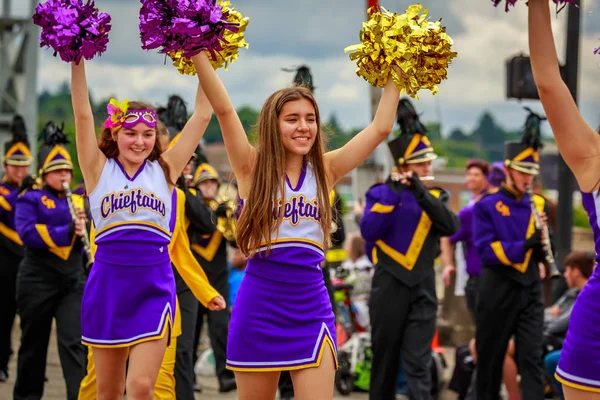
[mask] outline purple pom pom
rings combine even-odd
[[[553,0],[557,7],[557,13],[561,11],[567,4],[570,4],[576,7],[578,7],[578,5],[575,0]],[[514,6],[516,4],[517,0],[505,0],[506,4],[505,7],[505,11],[508,12],[510,6]],[[492,0],[492,3],[493,1],[495,7],[496,7],[503,1],[501,0]]]
[[[79,63],[82,57],[90,61],[95,55],[101,55],[106,49],[108,42],[108,32],[112,29],[110,24],[111,18],[107,13],[101,13],[95,8],[93,0],[88,0],[85,4],[80,0],[49,0],[46,2],[38,5],[33,16],[33,22],[42,28],[40,39],[40,47],[51,47],[54,51],[54,55],[58,54],[63,61]]]
[[[228,14],[222,12],[222,6],[215,0],[142,0],[142,6],[140,12],[140,33],[143,49],[153,49],[161,47],[159,52],[165,54],[182,50],[184,57],[189,58],[203,51],[207,51],[213,54],[222,50],[224,41],[223,37],[226,29],[235,32],[239,29],[239,24],[227,21]]]

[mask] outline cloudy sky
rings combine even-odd
[[[355,65],[342,50],[347,46],[358,43],[358,35],[365,16],[365,0],[313,0],[291,1],[261,0],[237,0],[233,6],[251,19],[246,34],[250,48],[241,51],[240,58],[226,71],[219,71],[235,106],[249,105],[259,109],[268,95],[291,82],[294,75],[281,69],[306,64],[312,69],[316,86],[316,96],[323,114],[326,118],[334,112],[344,127],[361,127],[370,123],[369,85],[355,74]],[[415,104],[426,122],[441,122],[444,134],[457,127],[470,131],[484,110],[491,110],[502,126],[515,129],[523,124],[526,115],[520,103],[505,98],[505,60],[521,52],[527,53],[527,10],[524,0],[507,14],[502,7],[494,8],[490,0],[426,0],[421,3],[429,9],[432,20],[441,19],[453,41],[458,57],[449,69],[449,79],[440,84],[440,91],[435,97],[423,90]],[[164,103],[170,94],[178,93],[191,103],[194,95],[195,78],[181,75],[159,54],[142,50],[139,35],[139,0],[96,0],[96,6],[112,16],[113,26],[107,51],[99,58],[87,63],[89,85],[96,98],[112,95],[118,98],[141,99],[157,104]],[[600,45],[600,0],[584,0],[580,66],[579,102],[584,116],[593,127],[600,122],[600,55],[594,56],[592,50]],[[40,49],[39,90],[54,89],[69,77],[69,66],[53,56],[51,50]],[[564,44],[567,13],[565,9],[553,22],[559,58],[564,61]],[[381,5],[393,11],[402,12],[412,3],[408,0],[381,0]],[[23,13],[24,0],[13,0],[15,13]],[[541,112],[539,101],[523,103]]]

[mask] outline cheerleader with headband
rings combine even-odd
[[[154,386],[173,326],[175,309],[175,285],[168,249],[175,223],[175,205],[172,194],[177,180],[207,128],[213,110],[199,85],[193,114],[182,130],[179,140],[163,154],[156,136],[158,116],[154,108],[144,102],[112,99],[107,107],[108,115],[98,141],[94,130],[95,124],[89,98],[84,62],[106,51],[111,16],[97,11],[92,1],[80,2],[61,0],[49,0],[35,8],[34,23],[42,27],[41,44],[51,47],[64,61],[71,63],[72,102],[76,127],[76,143],[79,162],[86,186],[95,233],[95,262],[86,284],[82,305],[82,342],[92,348],[97,375],[97,398],[121,398],[126,388],[128,396],[145,397]],[[175,25],[182,23],[182,18],[189,17],[209,28],[212,41],[200,45],[214,45],[223,34],[218,28],[225,24],[215,12],[221,6],[209,5],[194,9],[199,15],[190,16],[180,1],[176,7],[168,12],[175,18],[164,21]],[[157,23],[155,9],[165,2],[143,1],[141,19]],[[143,40],[163,38],[182,29],[181,25],[166,29],[159,23],[161,29],[151,32],[141,32]],[[208,305],[214,309],[223,308],[221,302],[215,301]],[[125,374],[127,357],[129,357],[127,379]],[[186,47],[185,57],[193,57]]]

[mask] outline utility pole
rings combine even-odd
[[[558,199],[557,212],[558,216],[557,221],[556,243],[557,247],[557,265],[563,266],[565,257],[572,249],[573,202],[573,193],[576,186],[574,176],[560,155],[558,156],[558,189],[559,195]],[[576,104],[577,103],[578,87],[579,44],[581,12],[583,0],[579,0],[579,7],[568,6],[567,36],[566,43],[566,77],[565,81]]]
[[[379,167],[383,168],[384,174],[389,170],[389,158],[387,144],[383,141],[368,158],[372,161],[367,162],[365,166],[360,166],[354,169],[351,174],[352,178],[352,185],[353,197],[355,201],[359,199],[370,186],[379,178],[378,173]],[[369,86],[370,100],[370,106],[371,120],[373,120],[382,94],[382,89],[374,86]],[[366,18],[370,18],[371,12],[375,12],[379,10],[379,0],[366,0]],[[360,182],[366,183],[366,185],[361,185]]]

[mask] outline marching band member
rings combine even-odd
[[[402,133],[388,144],[399,172],[393,172],[385,184],[375,184],[366,194],[365,211],[360,223],[361,232],[364,239],[373,245],[372,258],[375,270],[369,302],[373,355],[370,391],[370,400],[395,400],[401,352],[410,399],[429,399],[431,390],[431,345],[436,329],[437,301],[435,287],[434,259],[440,254],[440,237],[453,235],[459,228],[459,221],[447,206],[448,195],[442,188],[427,189],[420,179],[430,175],[432,162],[437,156],[425,134],[426,130],[408,99],[401,99],[398,108],[398,121]]]
[[[32,188],[25,191],[18,197],[15,214],[15,226],[25,248],[24,258],[18,270],[16,299],[21,323],[21,341],[17,364],[17,375],[14,391],[14,399],[40,399],[43,395],[48,347],[53,319],[55,319],[59,356],[66,384],[68,400],[77,399],[80,382],[85,373],[85,348],[81,343],[81,326],[80,319],[82,295],[85,281],[80,237],[85,229],[81,219],[74,221],[63,187],[63,182],[71,183],[73,166],[70,155],[65,145],[68,141],[61,128],[49,121],[44,128],[45,143],[38,153],[39,180]],[[83,199],[73,194],[72,199],[77,208],[78,216],[85,219]]]
[[[544,261],[542,244],[544,239],[542,231],[535,228],[531,202],[527,190],[539,172],[539,158],[538,149],[541,145],[539,126],[541,118],[530,111],[522,139],[518,142],[506,142],[504,151],[506,178],[500,187],[487,193],[474,205],[473,235],[482,266],[479,282],[480,286],[476,312],[476,342],[477,364],[476,390],[478,399],[498,399],[502,380],[504,359],[511,336],[515,338],[517,366],[521,377],[521,390],[523,399],[544,399],[544,383],[542,361],[542,333],[544,309],[539,263]],[[543,197],[534,194],[533,202],[540,215],[547,211],[547,205]]]
[[[229,295],[227,256],[227,245],[228,241],[217,227],[219,217],[225,217],[227,213],[227,201],[219,201],[217,194],[222,181],[217,172],[210,164],[203,162],[198,165],[194,174],[190,191],[195,198],[195,204],[186,209],[186,214],[190,222],[190,233],[191,247],[198,261],[205,271],[212,286],[225,297]],[[215,360],[216,374],[218,379],[220,392],[228,392],[236,388],[235,378],[232,372],[226,369],[226,351],[230,313],[227,309],[216,312],[211,312],[200,304],[198,311],[193,350],[197,351],[202,326],[205,314],[207,316],[209,337]],[[188,202],[194,202],[191,197]]]
[[[11,335],[16,313],[16,283],[18,267],[23,257],[23,244],[16,231],[14,223],[16,202],[20,187],[28,173],[32,158],[23,117],[16,115],[13,119],[11,127],[12,139],[5,143],[5,151],[3,159],[3,163],[5,174],[0,183],[0,259],[3,265],[0,271],[0,382],[5,382],[8,378],[8,361],[12,354]]]
[[[201,391],[200,385],[196,383],[194,368],[197,341],[195,336],[198,316],[198,309],[201,305],[207,307],[204,303],[200,302],[176,268],[173,269],[176,286],[177,297],[181,320],[181,334],[178,338],[177,353],[175,368],[176,391],[178,400],[194,400],[194,391]],[[194,165],[201,153],[199,144],[177,181],[178,192],[184,196],[185,227],[190,233],[197,229],[203,232],[210,231],[213,225],[209,218],[203,218],[204,204],[196,199],[189,189],[191,183]],[[181,132],[187,121],[188,116],[186,104],[182,98],[176,95],[171,95],[168,100],[167,106],[158,110],[159,116],[166,126],[169,140],[168,147],[172,147],[181,137]]]

